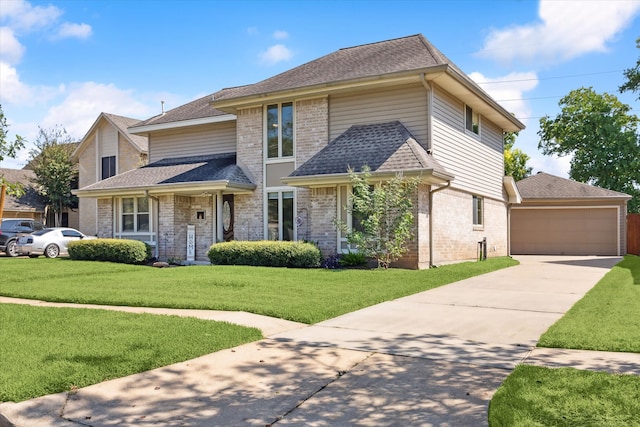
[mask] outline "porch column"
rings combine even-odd
[[[223,228],[223,195],[221,190],[216,192],[216,197],[215,195],[216,201],[216,243],[223,241],[224,237],[223,236],[224,233]]]

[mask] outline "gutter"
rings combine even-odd
[[[433,259],[433,194],[440,191],[450,188],[451,183],[449,180],[445,185],[434,190],[429,190],[429,268],[434,268]]]

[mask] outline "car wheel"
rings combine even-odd
[[[12,240],[8,242],[6,246],[6,252],[7,256],[13,257],[17,257],[19,255],[16,251],[16,244],[15,240]]]
[[[46,247],[44,252],[46,257],[49,258],[55,258],[59,255],[60,251],[58,246],[54,244],[51,244]]]

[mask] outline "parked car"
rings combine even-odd
[[[41,223],[33,219],[14,218],[10,219],[0,219],[0,252],[4,252],[8,256],[14,257],[20,255],[15,249],[18,236],[28,233],[45,229],[45,226]]]
[[[37,257],[44,254],[47,258],[55,258],[59,256],[68,254],[67,246],[69,242],[84,239],[94,239],[95,237],[91,236],[87,236],[75,229],[59,227],[61,228],[46,228],[32,233],[28,235],[23,235],[18,238],[16,246],[16,251],[20,253],[29,255],[31,257]]]

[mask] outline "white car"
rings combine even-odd
[[[77,230],[70,228],[64,228],[48,228],[31,233],[27,235],[23,235],[19,237],[16,245],[16,252],[28,255],[31,257],[37,257],[44,254],[47,258],[55,258],[61,255],[68,255],[67,244],[71,241],[86,239],[96,239],[92,236],[87,236]]]

